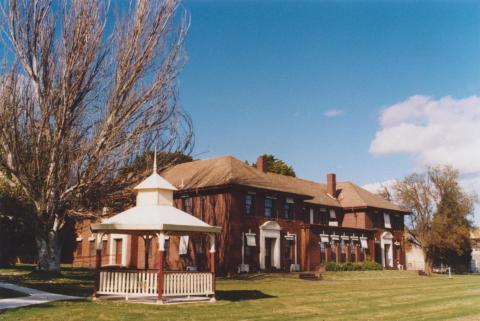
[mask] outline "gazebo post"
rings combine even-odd
[[[96,246],[96,250],[95,269],[95,273],[94,286],[92,298],[95,300],[98,296],[97,297],[97,292],[99,289],[100,278],[101,258],[101,250],[102,240],[104,233],[97,233]]]
[[[159,253],[158,264],[157,285],[157,304],[163,304],[163,294],[164,272],[164,263],[165,241],[165,236],[164,232],[160,232],[158,235],[159,243]]]
[[[211,299],[210,298],[210,302],[216,302],[215,293],[215,251],[216,253],[215,244],[215,234],[211,233],[209,234],[210,240],[210,271],[212,274],[212,289],[214,293]]]

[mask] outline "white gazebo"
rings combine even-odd
[[[95,284],[93,297],[104,296],[139,297],[156,297],[159,304],[170,300],[174,301],[207,298],[212,302],[215,301],[215,234],[220,233],[221,227],[212,226],[193,216],[174,207],[173,202],[173,192],[177,189],[156,172],[156,159],[154,159],[153,174],[133,189],[137,192],[136,206],[91,226],[92,233],[96,233],[96,265]],[[158,237],[159,247],[156,270],[120,270],[101,266],[101,247],[103,235],[112,233],[142,236],[147,243],[154,235]],[[206,272],[180,271],[164,271],[165,242],[166,236],[204,233],[209,235],[210,245],[210,271]],[[149,257],[146,253],[147,263]]]

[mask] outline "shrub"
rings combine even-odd
[[[326,271],[338,271],[339,266],[340,265],[335,262],[328,262],[326,265]]]
[[[379,263],[372,261],[367,261],[362,263],[363,265],[364,270],[381,270],[384,268]]]
[[[326,271],[360,271],[377,270],[381,270],[383,269],[381,265],[379,263],[371,261],[368,261],[359,263],[348,262],[342,263],[330,262],[326,264]]]

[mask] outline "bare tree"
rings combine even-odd
[[[434,262],[445,257],[445,253],[454,252],[458,255],[464,255],[469,247],[468,243],[469,231],[471,224],[469,217],[473,212],[474,208],[475,196],[465,193],[458,184],[458,171],[448,166],[444,167],[430,167],[425,174],[414,173],[395,183],[392,188],[394,197],[398,203],[411,212],[410,221],[407,227],[409,234],[409,241],[422,249],[424,256],[426,273],[430,275]]]
[[[112,188],[110,184],[120,169],[129,164],[137,155],[143,154],[155,143],[161,151],[188,151],[192,142],[191,122],[177,103],[177,74],[184,62],[183,43],[188,26],[188,15],[179,9],[179,0],[147,1],[134,1],[126,8],[111,10],[104,0],[66,0],[52,5],[51,0],[8,0],[0,7],[3,41],[8,52],[0,74],[0,165],[9,183],[18,185],[32,206],[31,222],[34,227],[38,254],[38,269],[55,272],[60,270],[61,245],[59,241],[59,234],[68,218],[96,214],[99,204],[98,199]]]

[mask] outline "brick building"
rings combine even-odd
[[[233,272],[267,270],[280,271],[315,270],[322,264],[332,261],[341,262],[376,261],[388,268],[397,268],[405,266],[404,239],[404,217],[408,212],[350,182],[336,182],[336,174],[327,174],[326,184],[266,172],[266,164],[263,158],[258,158],[256,168],[230,156],[226,156],[180,164],[165,170],[161,175],[179,189],[174,194],[174,205],[212,225],[223,227],[218,240],[217,260],[219,272]],[[156,242],[145,242],[145,238],[121,235],[104,236],[102,264],[138,268],[154,266],[151,253],[156,250]],[[186,237],[171,236],[167,246],[166,261],[167,268],[174,270],[194,267],[203,268],[208,265],[206,241],[200,237]],[[76,249],[73,254],[73,264],[83,266],[94,266],[94,238],[89,227],[91,222],[85,221],[77,225]],[[149,244],[147,252],[144,244]]]

